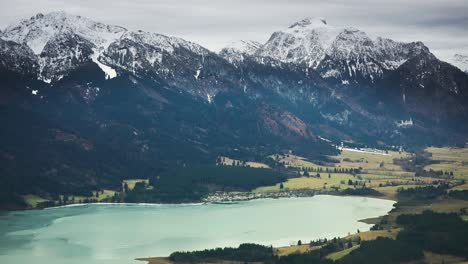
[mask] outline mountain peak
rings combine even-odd
[[[117,38],[121,36],[127,30],[123,27],[108,25],[79,16],[70,14],[63,11],[55,11],[45,14],[39,13],[27,19],[22,20],[18,23],[11,25],[4,30],[2,34],[2,39],[10,40],[19,43],[26,43],[37,55],[41,53],[48,41],[55,37],[55,36],[64,32],[72,32],[91,41],[95,45],[99,48],[106,47]]]
[[[325,18],[319,17],[307,17],[302,20],[291,25],[289,28],[296,28],[313,27],[326,26],[327,24],[327,22]]]

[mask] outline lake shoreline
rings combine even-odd
[[[383,196],[371,195],[354,195],[344,194],[338,191],[325,190],[309,189],[299,189],[295,190],[288,190],[269,192],[216,192],[209,195],[203,199],[203,202],[207,203],[219,203],[234,202],[247,201],[259,199],[270,199],[289,198],[308,197],[312,197],[316,195],[327,195],[343,197],[349,196],[350,197],[358,197],[375,198],[379,199],[392,201],[397,202],[397,201],[389,197],[382,195]]]

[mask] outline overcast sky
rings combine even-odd
[[[132,0],[0,0],[0,29],[22,18],[27,18],[37,13],[63,10],[73,14],[85,16],[101,22],[119,25],[135,30],[140,29],[184,38],[198,43],[212,50],[217,51],[230,42],[239,39],[249,39],[265,42],[273,31],[283,28],[305,17],[324,17],[330,25],[353,26],[363,30],[373,37],[381,36],[403,41],[424,41],[438,57],[447,58],[456,52],[468,54],[468,0],[330,0],[326,1],[302,0]]]

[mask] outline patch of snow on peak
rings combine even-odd
[[[284,29],[273,33],[267,43],[261,47],[257,53],[259,56],[269,57],[286,62],[305,62],[311,67],[316,67],[325,55],[327,50],[332,44],[336,38],[344,29],[343,27],[329,26],[323,18],[307,18],[295,23],[286,29]]]

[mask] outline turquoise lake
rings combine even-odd
[[[277,246],[284,246],[296,243],[299,239],[306,243],[311,240],[321,238],[330,238],[367,230],[372,226],[358,221],[362,219],[384,215],[393,208],[394,201],[371,198],[319,195],[309,198],[264,199],[228,204],[145,205],[135,204],[94,204],[35,210],[0,213],[0,263],[5,264],[28,263],[50,264],[79,263],[111,263],[116,264],[145,263],[133,260],[138,257],[165,256],[176,250],[191,250],[229,246],[237,246],[241,243],[249,242]]]

